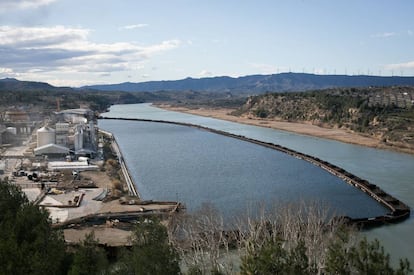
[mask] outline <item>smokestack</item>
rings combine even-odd
[[[60,100],[58,97],[56,100],[57,110],[57,112],[60,112]]]

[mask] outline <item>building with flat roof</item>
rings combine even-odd
[[[35,156],[42,156],[40,155],[48,156],[53,158],[58,157],[64,157],[69,154],[71,152],[69,148],[60,145],[54,144],[48,144],[41,146],[34,149],[34,152]]]

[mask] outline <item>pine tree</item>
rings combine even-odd
[[[75,253],[73,261],[69,275],[77,275],[100,274],[104,272],[108,266],[107,258],[105,252],[102,248],[99,248],[97,240],[95,240],[95,236],[92,230],[91,233],[86,235],[85,239]]]
[[[19,188],[7,182],[0,182],[0,274],[60,274],[65,273],[63,265],[66,256],[63,236],[62,232],[53,230],[50,225],[50,221],[48,217],[48,213],[29,201]]]
[[[138,223],[133,235],[133,246],[130,252],[126,252],[120,262],[118,269],[118,274],[149,274],[153,275],[174,274],[180,274],[179,259],[178,254],[174,248],[169,242],[166,228],[161,224],[159,220],[154,218],[155,219],[147,219]]]

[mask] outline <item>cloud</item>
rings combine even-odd
[[[379,33],[371,35],[372,38],[387,38],[391,37],[396,36],[399,34],[395,32],[382,32],[384,33]]]
[[[413,31],[411,30],[405,30],[407,31],[391,32],[387,32],[379,33],[371,35],[371,38],[375,38],[384,39],[392,37],[400,36],[411,36],[413,35]]]
[[[34,76],[37,78],[33,78],[37,81],[42,81],[58,87],[79,87],[89,85],[93,85],[97,84],[97,80],[74,79],[64,79],[60,77],[58,78],[45,78],[39,79],[39,76]],[[27,79],[27,75],[23,77],[19,79]]]
[[[212,76],[212,72],[206,70],[202,70],[198,75],[200,77],[208,77]]]
[[[66,43],[72,43],[78,41],[86,40],[90,30],[84,29],[65,28],[64,26],[56,26],[47,28],[43,27],[22,27],[0,26],[0,46],[8,45],[20,48],[40,48],[55,45]]]
[[[12,74],[29,75],[34,73],[41,74],[72,73],[93,73],[102,74],[114,72],[133,70],[139,67],[142,62],[157,54],[171,50],[180,46],[181,42],[178,40],[166,40],[154,45],[143,46],[128,42],[108,43],[94,43],[88,39],[90,33],[90,29],[72,28],[62,26],[46,27],[24,27],[0,26],[0,62],[2,69],[0,74]]]
[[[149,25],[147,24],[135,24],[133,25],[127,25],[119,27],[120,30],[131,30],[141,28],[147,27]]]
[[[410,69],[414,69],[414,61],[411,61],[403,63],[388,64],[383,67],[388,70],[393,70]]]
[[[9,68],[0,67],[0,74],[12,74],[13,72],[13,70]]]
[[[37,8],[48,5],[56,1],[57,0],[1,0],[0,3],[0,12],[3,12],[16,9],[22,9]]]

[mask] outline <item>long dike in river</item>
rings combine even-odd
[[[402,221],[410,217],[410,208],[404,203],[384,191],[378,186],[358,177],[343,169],[326,161],[285,147],[274,143],[270,143],[223,131],[199,125],[189,123],[158,120],[131,118],[114,118],[100,117],[100,119],[123,120],[149,122],[170,124],[195,128],[202,130],[245,141],[276,150],[292,156],[309,162],[317,166],[342,179],[370,196],[391,211],[388,214],[380,216],[354,219],[350,217],[343,217],[347,223],[355,225],[359,227],[372,227],[390,223],[394,223]],[[124,163],[121,153],[116,143],[118,149],[120,162]],[[124,175],[127,173],[126,177],[132,180],[126,168]],[[135,186],[132,181],[133,188],[135,191]]]

